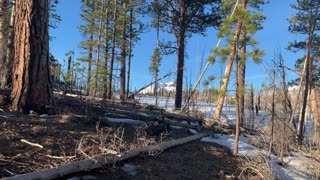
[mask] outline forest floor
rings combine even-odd
[[[159,143],[165,141],[179,138],[191,135],[188,129],[180,128],[170,128],[168,131],[154,135],[149,135],[148,130],[149,127],[145,125],[136,125],[106,121],[104,117],[109,110],[103,109],[106,107],[121,107],[132,109],[141,114],[146,112],[139,112],[139,109],[149,109],[133,103],[124,105],[116,102],[109,102],[82,100],[76,98],[68,97],[67,99],[59,97],[56,101],[56,115],[39,115],[35,113],[28,115],[11,112],[5,107],[1,107],[0,116],[0,178],[8,177],[20,174],[28,173],[56,167],[65,164],[83,159],[93,158],[102,154],[107,154]],[[65,179],[75,177],[91,176],[98,179],[221,179],[222,174],[232,175],[233,174],[239,174],[240,159],[233,156],[231,152],[226,148],[217,144],[202,142],[199,140],[172,148],[156,154],[143,155],[118,163],[105,166],[102,168],[70,175],[61,179]]]

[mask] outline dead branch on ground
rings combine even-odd
[[[82,160],[50,169],[16,176],[7,178],[4,179],[8,180],[13,179],[15,180],[42,179],[52,179],[61,177],[69,174],[86,170],[99,168],[105,165],[128,159],[139,155],[148,153],[152,152],[163,151],[166,149],[184,144],[201,138],[209,135],[209,133],[200,133],[195,135],[178,139],[176,139],[161,143],[160,144],[143,147],[138,148],[122,152],[117,155],[105,156],[100,156],[93,159]]]

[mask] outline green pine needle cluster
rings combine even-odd
[[[257,48],[258,42],[253,36],[257,31],[262,29],[262,24],[265,18],[262,13],[260,6],[268,2],[261,0],[252,0],[247,2],[250,8],[246,9],[242,7],[241,3],[239,3],[233,16],[229,16],[224,20],[223,24],[219,27],[218,38],[226,37],[228,45],[224,47],[219,48],[218,50],[214,50],[213,54],[215,54],[220,57],[220,62],[223,63],[227,60],[234,45],[240,45],[251,46],[252,50],[248,51],[246,55],[241,55],[240,60],[246,62],[249,57],[256,63],[260,63],[262,60],[262,58],[265,54],[263,50]],[[246,33],[245,43],[239,39],[235,39],[235,30],[237,25],[241,20],[241,25],[242,29],[241,33]],[[222,4],[222,10],[231,12],[235,2],[230,0],[225,0]],[[210,55],[208,59],[209,62],[215,62],[216,58],[214,55]]]

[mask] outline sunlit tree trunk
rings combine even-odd
[[[49,38],[48,34],[49,6],[49,2],[45,0],[16,0],[16,14],[14,30],[14,52],[15,50],[14,59],[12,85],[12,91],[11,95],[12,101],[11,108],[16,111],[27,113],[31,110],[42,113],[46,112],[46,106],[53,103],[51,85],[50,86],[49,63]]]
[[[240,94],[239,89],[239,81],[236,81],[236,121],[235,138],[233,148],[233,155],[237,156],[238,154],[239,139],[240,131],[240,118],[241,120],[240,113],[241,115],[240,111],[239,94]],[[237,59],[236,64],[236,79],[238,79],[239,72],[239,62]]]
[[[215,119],[220,120],[221,115],[225,97],[229,81],[232,68],[237,49],[237,42],[238,42],[241,30],[241,26],[242,26],[241,20],[238,20],[236,31],[235,35],[233,39],[232,49],[229,56],[226,67],[223,79],[222,85],[221,85],[218,99],[214,117]]]
[[[177,109],[181,109],[182,100],[183,86],[183,81],[184,63],[184,59],[185,39],[185,21],[184,19],[185,9],[186,11],[185,6],[183,1],[180,1],[180,15],[179,34],[177,38],[178,58],[177,69],[177,74],[176,89],[175,108]]]
[[[244,125],[243,124],[244,118],[244,103],[245,85],[245,81],[246,63],[246,34],[245,27],[242,27],[242,31],[240,37],[240,57],[238,75],[238,81],[240,93],[238,96],[239,96],[239,114],[240,126]],[[247,0],[242,0],[242,6],[245,10],[247,5]]]
[[[318,107],[316,89],[315,84],[313,80],[313,73],[311,73],[309,74],[310,94],[310,99],[311,107],[313,115],[314,127],[314,140],[317,145],[320,145],[320,124],[319,111]],[[312,72],[313,72],[313,57],[311,57],[309,67],[309,71]]]

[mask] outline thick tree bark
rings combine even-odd
[[[320,120],[318,108],[317,97],[315,84],[313,80],[313,73],[310,72],[313,72],[313,57],[311,57],[309,67],[310,74],[309,75],[310,93],[309,98],[310,96],[311,109],[312,109],[314,125],[314,142],[318,145],[320,145]]]
[[[9,12],[8,14],[9,8],[9,1],[7,0],[0,0],[0,88],[6,88],[9,84],[8,85],[8,80],[10,76],[11,72],[11,61],[8,61],[8,58],[6,57],[8,41],[8,37],[7,35],[9,31],[8,25],[9,23]]]
[[[237,48],[237,42],[238,42],[241,30],[242,24],[241,20],[238,20],[237,26],[236,28],[236,32],[233,40],[232,49],[231,51],[228,59],[226,68],[225,73],[223,78],[223,82],[221,86],[216,108],[214,118],[217,120],[219,120],[221,116],[223,104],[224,104],[225,95],[229,81],[233,63],[234,62],[234,58],[236,54]]]
[[[185,22],[184,18],[185,12],[184,2],[181,1],[180,4],[180,16],[179,33],[177,37],[178,54],[177,73],[176,89],[175,104],[175,108],[177,109],[181,109],[182,100],[183,86],[183,81],[184,63],[184,59],[185,39]]]
[[[319,9],[319,5],[320,1],[318,0],[317,6],[314,14],[311,13],[310,19],[308,19],[309,23],[308,32],[308,39],[306,45],[306,49],[307,51],[305,61],[305,77],[302,73],[301,80],[302,78],[301,84],[304,78],[305,78],[304,90],[303,95],[303,102],[300,115],[297,129],[296,138],[297,143],[301,145],[303,141],[303,133],[305,117],[309,88],[309,83],[313,81],[310,79],[312,72],[312,62],[311,57],[312,49],[314,34],[315,29],[317,25],[316,23],[318,16]]]
[[[306,67],[305,81],[303,95],[303,100],[301,110],[299,117],[299,119],[297,129],[296,138],[296,142],[301,145],[303,140],[303,135],[304,125],[306,110],[307,106],[307,102],[309,89],[309,83],[308,79],[309,75],[309,68],[308,68],[310,61],[309,62],[310,56],[307,55],[306,60]]]
[[[303,79],[305,79],[304,89],[303,94],[303,100],[300,114],[297,128],[296,137],[296,142],[301,145],[303,141],[303,132],[304,128],[305,116],[307,105],[307,101],[309,93],[307,92],[309,92],[310,74],[310,67],[311,49],[311,45],[313,40],[312,35],[313,37],[313,33],[309,33],[308,41],[307,46],[307,53],[305,59],[305,76],[302,75],[301,78],[302,80],[300,86],[302,83]],[[312,67],[312,64],[311,65]]]
[[[311,88],[310,93],[310,99],[313,116],[314,124],[314,140],[317,145],[320,145],[320,120],[318,108],[317,98],[316,89],[314,83],[312,83],[311,85],[310,83]]]
[[[112,39],[111,55],[110,66],[109,77],[108,86],[107,99],[111,99],[112,97],[112,87],[113,71],[115,55],[115,49],[116,33],[117,29],[116,25],[117,17],[117,0],[114,0],[114,4],[113,21]]]
[[[16,14],[14,32],[14,63],[13,68],[12,91],[11,95],[12,101],[11,108],[16,111],[27,113],[31,110],[42,113],[46,112],[46,105],[53,104],[52,91],[50,83],[49,64],[49,47],[48,24],[49,16],[48,12],[49,8],[49,2],[42,0],[16,0]]]

